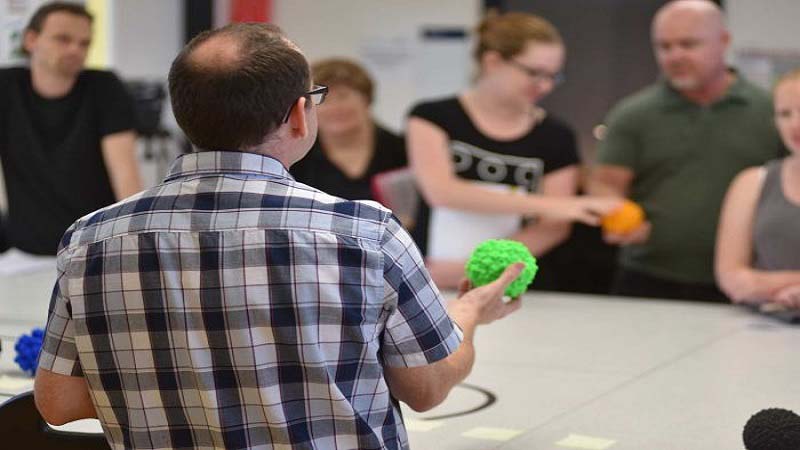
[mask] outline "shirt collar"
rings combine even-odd
[[[750,102],[750,98],[748,94],[748,88],[745,81],[740,73],[734,68],[727,69],[735,75],[734,83],[728,88],[724,95],[712,104],[713,105],[724,103],[731,103],[746,104]],[[660,81],[663,94],[665,97],[664,108],[667,109],[679,108],[683,106],[697,106],[697,104],[689,100],[672,87],[663,77]]]
[[[232,174],[265,176],[276,178],[294,179],[278,159],[268,156],[254,153],[233,151],[200,151],[179,156],[174,162],[168,172],[165,181],[188,176],[216,174]]]

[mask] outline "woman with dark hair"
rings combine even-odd
[[[291,168],[292,175],[299,181],[336,196],[350,200],[375,199],[371,187],[374,175],[407,165],[404,140],[376,123],[369,109],[373,99],[374,83],[364,68],[351,60],[333,58],[315,62],[311,67],[314,82],[329,88],[325,103],[318,108],[318,138],[308,155]]]

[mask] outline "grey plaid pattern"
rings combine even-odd
[[[408,448],[407,436],[397,401],[390,396],[382,367],[425,365],[446,357],[458,347],[462,336],[447,315],[439,292],[430,279],[415,245],[390,212],[376,203],[340,200],[295,181],[278,161],[265,156],[234,152],[202,152],[179,157],[163,184],[80,219],[64,234],[58,256],[58,279],[53,295],[39,367],[61,374],[86,377],[97,412],[112,448],[175,449],[356,449]]]

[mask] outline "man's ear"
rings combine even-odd
[[[300,138],[304,138],[308,135],[309,131],[307,120],[308,111],[306,110],[306,106],[308,99],[305,97],[300,97],[295,103],[289,116],[288,124],[289,124],[292,137]]]
[[[37,37],[38,37],[38,33],[34,31],[30,30],[26,30],[24,33],[22,43],[22,47],[28,54],[32,54],[32,48]]]
[[[729,31],[727,30],[723,30],[721,38],[724,48],[729,48],[732,39]]]

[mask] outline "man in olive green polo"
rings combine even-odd
[[[727,301],[714,282],[713,259],[717,222],[723,197],[730,182],[740,170],[782,156],[784,151],[772,122],[772,104],[768,94],[748,82],[726,66],[724,55],[730,41],[721,10],[714,2],[703,0],[676,0],[665,5],[656,14],[652,27],[654,51],[664,79],[621,101],[607,116],[607,133],[599,148],[597,165],[592,172],[589,189],[592,194],[625,196],[640,204],[646,212],[647,221],[635,231],[624,235],[605,233],[605,240],[622,246],[619,272],[614,283],[613,293],[630,296],[712,301]]]

